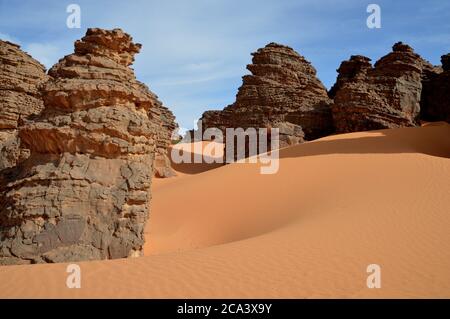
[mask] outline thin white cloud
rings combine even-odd
[[[231,76],[229,76],[225,77],[218,74],[217,74],[206,77],[194,78],[191,77],[183,79],[173,79],[167,80],[163,79],[159,81],[158,80],[158,85],[161,86],[182,86],[195,84],[200,83],[210,82],[215,80],[222,79],[226,78]]]
[[[365,22],[367,2],[360,0],[285,0],[281,1],[239,0],[177,0],[159,1],[137,0],[127,2],[116,0],[101,1],[77,0],[81,8],[81,29],[68,29],[66,25],[66,7],[71,2],[44,0],[37,2],[30,1],[4,5],[0,2],[0,30],[6,34],[13,34],[22,40],[22,48],[49,67],[65,55],[73,52],[73,41],[82,37],[88,27],[119,28],[132,35],[135,41],[143,44],[141,53],[136,56],[134,67],[138,79],[144,82],[159,96],[161,101],[173,110],[181,125],[187,127],[206,109],[220,109],[233,102],[243,75],[247,74],[246,65],[252,62],[250,53],[272,41],[291,46],[312,63],[317,70],[319,78],[329,87],[334,83],[336,76],[335,68],[352,54],[364,54],[375,60],[389,51],[392,44],[400,39],[411,43],[416,51],[436,62],[448,47],[448,38],[443,35],[450,27],[449,5],[439,0],[432,0],[426,3],[419,0],[411,0],[407,6],[399,6],[386,0],[378,1],[382,8],[383,29],[375,31],[367,29]],[[396,41],[390,40],[391,35]]]
[[[231,69],[227,70],[223,68],[208,68],[196,74],[192,74],[191,72],[182,72],[180,76],[173,76],[169,78],[162,78],[158,79],[158,86],[183,86],[196,84],[200,83],[204,83],[232,78],[240,78],[242,70],[238,69]]]
[[[430,44],[445,45],[449,46],[450,44],[450,38],[449,34],[432,34],[434,35],[418,36],[412,36],[406,37],[406,41],[409,41],[413,43],[421,43]]]
[[[20,41],[14,37],[11,36],[7,34],[3,33],[0,32],[0,39],[4,41],[7,41],[20,45]]]
[[[186,70],[187,71],[194,71],[192,72],[201,71],[205,71],[210,70],[217,67],[220,63],[218,62],[202,62],[198,63],[190,63],[185,65],[182,69]]]
[[[60,49],[55,45],[47,43],[31,43],[24,46],[23,49],[35,59],[45,65],[47,69],[51,68],[51,67],[58,59],[62,57]]]

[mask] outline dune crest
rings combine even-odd
[[[49,297],[64,298],[95,297],[118,298],[151,297],[198,298],[212,297],[295,298],[310,297],[450,297],[450,192],[450,186],[446,177],[450,174],[450,124],[439,123],[434,125],[331,136],[280,150],[280,171],[273,175],[259,175],[258,164],[232,164],[194,174],[180,174],[175,179],[158,181],[153,186],[152,221],[146,230],[145,258],[80,263],[82,271],[82,289],[68,289],[65,285],[67,264],[54,264],[0,267],[0,297]],[[366,287],[367,266],[374,263],[380,265],[382,273],[382,289],[370,289]]]

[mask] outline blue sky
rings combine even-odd
[[[74,41],[82,37],[88,27],[121,28],[132,35],[135,41],[144,45],[134,65],[138,79],[146,83],[175,114],[181,127],[192,128],[196,119],[207,109],[220,109],[233,102],[243,75],[249,73],[245,67],[251,60],[250,53],[270,42],[278,42],[292,47],[314,64],[322,81],[328,88],[334,83],[339,64],[353,54],[363,54],[375,60],[389,52],[393,43],[401,40],[409,44],[420,54],[434,64],[440,64],[440,55],[450,52],[450,1],[442,0],[417,1],[305,0],[276,0],[253,1],[239,0],[141,1],[137,0],[81,1],[30,1],[0,0],[0,37],[20,44],[24,50],[49,67],[65,55],[72,53]],[[81,6],[81,29],[69,29],[66,25],[66,8],[71,2]],[[381,8],[381,29],[370,29],[365,25],[368,14],[366,8],[369,3],[377,3]]]

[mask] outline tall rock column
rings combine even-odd
[[[177,123],[175,121],[175,117],[171,111],[160,102],[158,101],[157,107],[151,108],[150,110],[149,117],[157,123],[158,123],[159,127],[157,134],[154,164],[154,177],[164,178],[171,177],[176,175],[171,166],[169,150],[172,139],[172,135],[178,127]]]
[[[234,103],[228,106],[222,111],[208,111],[203,114],[202,119],[203,128],[216,127],[222,130],[226,127],[235,128],[280,128],[280,146],[282,147],[325,136],[333,131],[330,105],[333,101],[328,97],[326,89],[316,76],[316,71],[310,62],[289,47],[274,43],[270,43],[263,48],[258,49],[253,55],[252,63],[246,67],[252,74],[244,76],[242,85],[239,89]]]
[[[19,162],[27,158],[29,154],[28,150],[20,147],[20,141],[18,137],[18,129],[22,122],[30,116],[37,114],[43,109],[43,102],[40,96],[39,88],[41,84],[47,80],[44,66],[22,51],[19,46],[9,42],[0,40],[0,170],[14,166]]]
[[[45,108],[39,117],[23,126],[18,133],[22,142],[31,152],[30,157],[18,167],[7,174],[0,205],[0,264],[53,262],[120,258],[140,255],[144,241],[143,230],[149,214],[150,193],[157,124],[148,117],[149,111],[158,105],[155,96],[145,86],[136,80],[131,65],[141,46],[132,42],[132,38],[121,30],[88,29],[85,37],[75,43],[75,53],[64,57],[48,72],[52,78],[43,89]]]

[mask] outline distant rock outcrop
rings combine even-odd
[[[244,129],[251,127],[256,128],[280,128],[280,147],[299,143],[326,135],[332,132],[331,101],[324,86],[316,76],[316,71],[311,64],[291,48],[286,46],[271,43],[253,53],[252,63],[247,66],[252,74],[243,76],[243,83],[238,92],[234,103],[228,106],[222,111],[208,111],[203,114],[202,119],[203,130],[214,126],[222,130],[226,127],[233,128],[240,127]]]
[[[22,51],[19,46],[12,43],[0,40],[0,170],[7,168],[16,166],[17,163],[27,158],[29,154],[29,150],[20,147],[20,142],[18,136],[18,128],[25,119],[32,115],[38,114],[43,108],[43,103],[40,97],[39,87],[47,78],[44,66]]]
[[[55,262],[126,257],[140,255],[144,241],[143,230],[149,213],[150,189],[157,132],[160,127],[157,121],[151,121],[148,114],[154,108],[158,108],[160,104],[146,86],[136,80],[133,71],[129,67],[141,45],[133,43],[131,37],[119,29],[108,31],[100,29],[88,29],[85,37],[75,43],[75,53],[62,58],[49,72],[51,78],[43,88],[44,109],[39,116],[20,128],[19,135],[24,146],[31,151],[30,157],[16,168],[4,174],[0,207],[0,264]]]
[[[426,71],[432,70],[433,66],[424,60],[407,45],[400,42],[393,45],[393,52],[383,57],[372,66],[369,58],[362,56],[352,56],[350,60],[342,63],[338,70],[339,74],[336,83],[330,91],[330,97],[334,98],[334,104],[332,105],[334,125],[338,133],[360,131],[407,126],[414,126],[418,124],[420,108],[420,100],[422,89],[422,82]]]
[[[424,82],[421,104],[421,119],[428,121],[446,121],[450,123],[450,53],[441,56],[442,68],[441,72],[430,72],[427,81]]]

